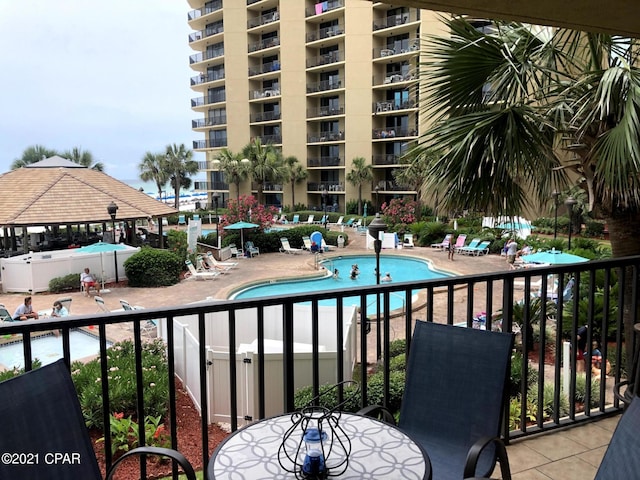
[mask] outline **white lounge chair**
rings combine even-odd
[[[193,278],[201,280],[214,279],[220,274],[215,271],[198,272],[190,260],[185,260],[185,264],[186,264],[189,270],[185,278]]]
[[[298,248],[295,248],[291,247],[288,238],[284,237],[281,237],[280,239],[282,247],[281,246],[280,251],[281,253],[290,254],[298,254],[302,252],[302,249]]]
[[[332,223],[329,225],[340,227],[344,225],[343,220],[344,220],[344,216],[340,216],[337,221],[338,222]]]
[[[306,223],[309,224],[314,224],[314,215],[309,215]]]
[[[95,296],[94,299],[97,305],[99,314],[100,313],[111,313],[111,312],[106,306],[103,298],[99,296]]]
[[[303,245],[303,249],[306,250],[310,251],[311,249],[312,244],[311,240],[309,236],[304,236],[302,237]]]
[[[452,234],[447,234],[443,240],[442,242],[438,243],[431,244],[432,249],[433,248],[438,248],[442,250],[444,250],[449,247],[449,245],[452,239]]]
[[[405,233],[403,237],[403,245],[402,243],[403,248],[412,248],[414,247],[413,234],[411,234]]]
[[[238,266],[238,262],[221,262],[216,260],[211,251],[209,251],[206,256],[206,260],[211,267],[223,273],[224,273]]]
[[[157,326],[157,320],[151,319],[140,323],[141,334],[146,335],[144,334],[149,334],[151,337],[151,334],[156,332]],[[120,299],[119,301],[124,311],[142,310],[145,307],[137,306],[131,306],[126,300]]]
[[[232,256],[238,258],[244,258],[244,252],[242,249],[238,249],[235,244],[229,244],[229,246]]]

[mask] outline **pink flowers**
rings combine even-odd
[[[402,224],[410,224],[416,222],[415,210],[416,212],[416,202],[410,199],[402,198],[404,199],[393,199],[387,204],[386,202],[382,204],[381,211],[386,218],[386,222],[391,225]]]

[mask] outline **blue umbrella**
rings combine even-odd
[[[259,225],[247,222],[241,221],[228,225],[223,228],[226,230],[240,230],[241,234],[241,248],[244,248],[243,231],[245,229],[253,228],[257,228],[260,226]]]
[[[88,253],[99,253],[110,252],[119,250],[123,250],[127,248],[125,244],[117,244],[101,242],[98,242],[93,244],[79,248],[75,252]]]
[[[553,250],[526,255],[521,256],[523,261],[529,263],[543,263],[555,265],[558,264],[565,264],[586,262],[590,259],[568,253],[564,253],[555,249]]]

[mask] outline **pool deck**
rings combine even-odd
[[[594,477],[619,418],[618,416],[565,430],[515,441],[507,448],[514,480],[573,480],[584,480]],[[274,253],[260,255],[252,259],[240,259],[238,267],[229,273],[212,280],[199,281],[185,280],[174,286],[159,288],[111,288],[109,292],[102,295],[108,308],[114,310],[120,308],[119,299],[127,300],[130,304],[147,307],[158,306],[174,306],[202,300],[208,297],[225,299],[236,288],[256,281],[317,274],[313,255],[304,252],[298,255]],[[411,255],[431,261],[434,267],[458,274],[477,274],[508,270],[508,266],[503,257],[492,255],[474,257],[456,255],[454,261],[448,261],[446,253],[429,247],[415,247],[410,249],[384,250],[383,254]],[[324,256],[373,253],[365,248],[365,237],[348,228],[349,243],[344,249],[334,250]],[[76,314],[96,313],[98,309],[93,297],[85,297],[80,291],[65,295],[72,298],[71,313]],[[54,300],[64,295],[38,294],[33,296],[34,308],[41,311],[50,308]],[[131,332],[126,325],[109,326],[108,333],[109,339],[115,341],[130,338]],[[0,294],[0,300],[11,313],[23,300],[24,294]],[[441,303],[436,296],[434,303],[435,316],[446,314],[444,298]],[[398,320],[397,327],[391,330],[402,336],[402,321]],[[375,360],[375,352],[369,351],[369,357]],[[478,298],[482,298],[482,292],[478,292]],[[421,318],[418,310],[415,318]]]

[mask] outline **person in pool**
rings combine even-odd
[[[358,265],[353,263],[352,268],[350,273],[350,277],[353,281],[354,280],[358,277],[359,273]]]
[[[384,277],[383,277],[379,280],[382,282],[391,282],[392,280],[392,278],[389,272],[387,272]]]
[[[339,271],[336,267],[336,269],[334,269],[333,276],[334,279],[338,279],[339,277]]]

